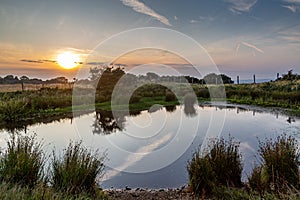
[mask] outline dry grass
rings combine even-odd
[[[24,89],[28,91],[33,90],[39,90],[43,88],[50,88],[67,89],[71,89],[72,87],[72,85],[68,83],[66,84],[24,84]],[[21,84],[0,84],[0,92],[11,92],[22,91],[22,87]]]

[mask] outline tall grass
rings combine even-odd
[[[53,152],[52,173],[51,175],[52,179],[52,185],[55,190],[60,191],[66,192],[68,194],[79,194],[85,192],[91,194],[95,194],[96,188],[96,179],[102,175],[104,167],[104,163],[105,155],[100,156],[96,153],[97,154],[92,154],[89,150],[83,147],[81,142],[75,143],[70,142],[69,146],[65,150],[63,157],[61,158],[57,157]]]
[[[42,150],[42,145],[40,142],[36,142],[35,135],[31,136],[13,134],[10,139],[7,143],[7,149],[1,157],[0,166],[0,181],[10,184],[16,184],[22,186],[31,188],[35,186],[39,181],[42,181],[43,175],[43,169],[45,158],[44,154]]]
[[[242,169],[241,161],[241,157],[238,149],[240,145],[236,144],[231,137],[227,142],[222,137],[221,139],[213,141],[209,150],[208,153],[202,155],[199,151],[195,153],[191,161],[189,161],[187,169],[189,176],[189,183],[193,192],[198,196],[212,195],[216,191],[217,187],[221,186],[242,187],[241,177]]]
[[[297,142],[292,136],[287,137],[284,133],[283,135],[279,136],[274,140],[268,139],[264,142],[259,141],[259,154],[263,160],[260,172],[261,175],[259,180],[257,172],[252,173],[252,182],[256,175],[257,183],[261,183],[268,191],[279,192],[285,192],[292,188],[299,189],[299,154]]]
[[[208,154],[209,158],[209,159],[212,164],[213,169],[216,174],[217,182],[220,184],[225,186],[238,187],[242,186],[241,178],[242,170],[243,170],[241,156],[239,152],[239,143],[235,142],[233,138],[231,136],[227,141],[223,138],[217,140],[212,143],[210,153]]]

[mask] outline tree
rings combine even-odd
[[[93,81],[97,83],[96,90],[97,88],[97,94],[101,96],[106,100],[110,100],[113,91],[115,86],[121,77],[125,75],[124,69],[119,66],[98,66],[100,67],[95,67],[90,69],[90,77],[91,81]]]
[[[23,76],[20,77],[20,80],[24,82],[24,81],[28,81],[30,79],[28,77],[23,75]]]
[[[233,84],[234,82],[230,77],[224,74],[219,75],[221,76],[223,83],[224,84]]]

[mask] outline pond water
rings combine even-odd
[[[81,140],[86,147],[94,149],[107,153],[106,166],[106,171],[101,181],[101,187],[106,188],[123,188],[127,186],[133,188],[170,188],[179,187],[188,183],[188,176],[186,168],[188,161],[196,149],[201,149],[205,149],[205,141],[212,137],[221,136],[225,138],[232,136],[240,143],[240,149],[244,165],[243,178],[246,179],[255,163],[261,162],[257,154],[258,141],[267,138],[274,138],[279,135],[285,133],[299,138],[300,119],[267,109],[245,106],[216,103],[192,107],[188,108],[184,106],[162,107],[157,105],[146,111],[128,114],[120,112],[116,113],[105,111],[99,111],[74,118],[60,120],[47,123],[34,124],[26,127],[26,133],[36,133],[38,138],[44,140],[45,151],[50,155],[53,149],[59,154],[66,147],[70,140],[76,141]],[[4,149],[9,132],[3,129],[0,132],[0,145]]]

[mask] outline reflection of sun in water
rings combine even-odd
[[[75,54],[70,52],[63,52],[65,53],[58,54],[57,59],[58,64],[62,67],[66,69],[70,69],[74,68],[78,65],[79,59],[78,55]]]

